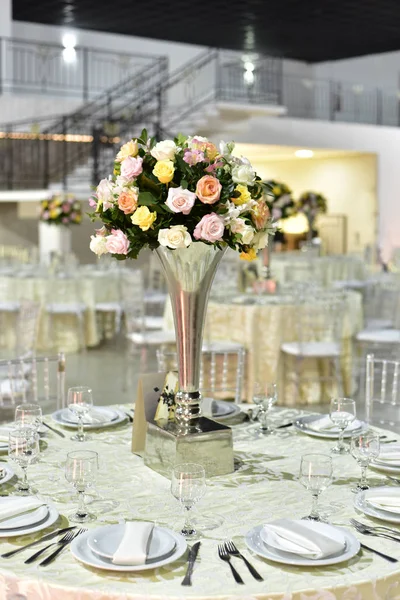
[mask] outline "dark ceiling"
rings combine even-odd
[[[400,49],[399,23],[400,19],[400,0],[147,0],[117,0],[113,3],[109,0],[13,0],[13,19],[18,20],[59,25],[197,44],[208,46],[272,54],[312,62],[337,59]]]

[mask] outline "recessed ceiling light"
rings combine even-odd
[[[306,149],[300,149],[295,151],[295,156],[301,158],[309,158],[313,157],[314,153],[312,150]]]

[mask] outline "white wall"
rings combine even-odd
[[[382,88],[393,91],[399,89],[400,81],[400,51],[364,56],[341,60],[318,63],[313,66],[313,73],[316,78],[330,79],[358,84],[362,84],[374,88]]]
[[[234,136],[235,142],[262,144],[287,145],[301,147],[327,148],[359,151],[376,154],[378,179],[377,184],[379,241],[385,261],[389,260],[393,249],[400,246],[400,130],[395,128],[343,123],[332,123],[328,122],[281,118],[259,118],[255,117],[240,131],[236,131]],[[358,204],[358,209],[361,213],[364,209],[361,200],[354,199]],[[217,140],[220,135],[216,131],[214,136]],[[224,139],[229,139],[226,130]]]
[[[304,159],[251,161],[257,172],[264,179],[273,179],[285,182],[292,190],[293,196],[296,200],[302,193],[309,190],[321,193],[327,198],[329,214],[347,215],[347,246],[348,252],[362,252],[366,245],[374,245],[376,241],[376,214],[377,210],[376,193],[376,156],[371,154],[358,154],[353,156],[343,156],[324,158]]]

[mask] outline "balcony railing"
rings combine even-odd
[[[93,99],[102,92],[111,88],[141,71],[146,65],[150,65],[157,57],[138,54],[133,54],[107,51],[79,46],[75,48],[71,55],[65,57],[64,49],[61,45],[8,38],[0,38],[0,92],[44,94],[74,98],[79,98],[85,101]]]

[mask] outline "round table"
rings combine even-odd
[[[249,401],[252,397],[254,381],[277,382],[279,389],[279,403],[288,406],[295,404],[318,404],[330,399],[332,390],[318,384],[318,375],[325,363],[307,358],[307,370],[315,373],[314,381],[302,384],[299,396],[295,392],[293,383],[283,371],[283,362],[280,350],[282,343],[297,341],[296,313],[298,305],[295,297],[277,295],[263,296],[250,295],[230,299],[224,298],[209,302],[205,329],[205,340],[229,340],[243,344],[247,351],[247,364],[245,396]],[[362,295],[353,291],[346,291],[345,296],[345,311],[343,321],[341,363],[345,395],[352,395],[355,387],[352,378],[353,368],[353,348],[352,339],[357,332],[361,330],[363,322]]]
[[[301,455],[310,452],[329,453],[333,442],[309,437],[288,428],[268,437],[255,438],[250,434],[254,426],[244,423],[233,427],[235,456],[240,460],[240,466],[233,474],[208,480],[206,494],[198,505],[200,515],[221,514],[224,518],[223,526],[203,533],[198,561],[195,567],[192,587],[182,587],[181,582],[186,570],[185,557],[165,567],[135,574],[109,573],[84,566],[65,550],[50,566],[24,565],[24,561],[34,550],[26,551],[8,560],[0,559],[0,596],[10,600],[19,592],[18,600],[173,600],[187,598],[221,600],[236,598],[273,600],[382,600],[399,598],[400,563],[392,564],[367,551],[362,551],[350,561],[330,567],[301,568],[275,564],[253,555],[246,548],[243,535],[254,526],[280,517],[299,518],[309,512],[311,496],[296,480]],[[134,518],[153,521],[158,525],[173,527],[181,524],[181,515],[176,501],[170,493],[168,480],[144,466],[141,458],[130,451],[131,427],[125,424],[115,428],[94,432],[92,441],[80,445],[49,432],[47,449],[43,450],[41,462],[31,467],[29,475],[43,495],[49,495],[63,516],[77,506],[63,478],[63,463],[67,452],[78,447],[96,450],[101,458],[97,489],[100,497],[92,503],[91,510],[99,515],[98,521],[88,524],[90,528]],[[354,496],[350,490],[360,475],[359,467],[349,455],[334,457],[334,483],[321,495],[321,504],[331,523],[349,527],[349,518],[357,516],[353,503]],[[255,581],[242,563],[235,559],[235,565],[245,581],[244,587],[234,583],[229,567],[217,557],[217,543],[231,538],[264,578],[263,582]],[[364,538],[356,535],[369,546],[400,559],[400,544],[380,538]],[[1,541],[0,554],[38,538],[38,534]],[[274,421],[279,422],[293,419],[298,412],[286,408],[275,410]],[[370,473],[370,484],[379,485],[390,482],[382,474]],[[119,500],[119,506],[106,505],[113,499]],[[11,488],[11,484],[3,484],[2,490]],[[59,524],[67,523],[64,517]]]

